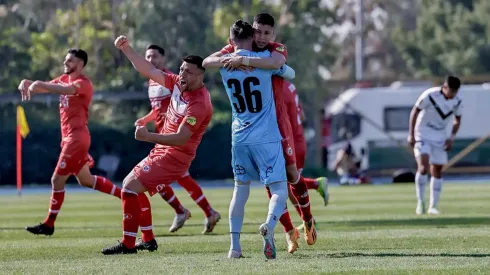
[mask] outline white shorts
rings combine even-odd
[[[423,154],[429,155],[429,163],[437,165],[443,165],[448,162],[448,158],[447,153],[444,149],[445,140],[441,142],[433,141],[416,141],[414,148],[414,154],[417,158]]]

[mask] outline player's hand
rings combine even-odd
[[[409,135],[407,139],[407,141],[412,148],[413,148],[416,142],[415,141],[415,137],[413,135]]]
[[[222,62],[224,69],[225,67],[228,71],[232,71],[235,70],[239,67],[243,65],[243,57],[241,56],[229,56],[231,57],[226,57],[221,59],[221,64]]]
[[[444,150],[447,151],[451,150],[453,144],[453,140],[451,139],[447,139],[445,142],[444,146]]]
[[[148,123],[145,118],[140,118],[136,120],[134,124],[136,126],[146,126]]]
[[[19,92],[20,90],[21,95],[21,99],[22,101],[27,100],[27,93],[30,85],[29,85],[28,81],[24,79],[25,80],[22,80],[18,87]]]
[[[254,69],[254,67],[248,66],[242,64],[242,65],[237,68],[237,70],[242,71],[248,73],[248,72],[252,72]]]
[[[144,126],[137,126],[135,132],[135,139],[141,141],[146,141],[146,139],[149,133],[146,127]]]
[[[127,37],[123,35],[122,35],[118,37],[117,37],[114,43],[115,47],[121,50],[122,50],[128,47],[129,45],[129,41]]]

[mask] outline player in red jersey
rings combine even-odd
[[[179,75],[167,74],[155,67],[143,57],[139,56],[129,44],[126,37],[120,36],[115,41],[116,47],[122,50],[131,62],[138,72],[172,91],[172,95],[165,119],[163,130],[159,133],[149,133],[145,126],[136,126],[135,136],[136,140],[157,143],[146,158],[136,165],[123,181],[122,199],[123,221],[123,238],[120,243],[102,250],[104,255],[117,254],[131,254],[137,252],[135,242],[141,217],[147,213],[141,211],[141,201],[137,197],[144,197],[148,203],[144,206],[151,207],[145,192],[148,191],[150,195],[160,192],[164,187],[181,178],[188,169],[195,156],[197,148],[212,117],[212,107],[210,95],[203,83],[205,69],[202,66],[202,58],[197,56],[188,56],[183,58],[183,62],[181,66]],[[143,236],[143,241],[148,250],[157,246],[154,236],[147,237]]]
[[[272,80],[276,107],[276,114],[280,131],[283,138],[283,147],[288,180],[290,184],[290,190],[301,206],[300,215],[302,217],[304,228],[304,236],[306,241],[309,245],[313,245],[316,241],[317,236],[313,218],[310,208],[309,195],[304,179],[299,172],[296,165],[296,159],[292,131],[282,93],[283,81],[281,77],[273,76]],[[233,57],[221,58],[221,55],[234,52],[234,46],[230,44],[226,46],[218,52],[205,59],[205,63],[211,66],[223,66],[230,69],[241,69],[248,70],[248,67],[255,67],[267,69],[277,69],[286,63],[287,55],[287,51],[285,46],[279,43],[270,42],[274,35],[274,18],[270,15],[266,13],[262,13],[255,16],[253,26],[255,30],[255,36],[254,51],[259,51],[268,50],[272,53],[270,58],[257,58],[237,56]],[[288,252],[292,253],[297,250],[298,245],[297,241],[299,234],[292,224],[287,207],[280,220],[286,234],[286,239],[288,243]],[[267,189],[269,197],[270,192]]]
[[[170,101],[172,91],[150,78],[148,92],[152,110],[146,115],[135,122],[135,126],[146,126],[150,121],[155,121],[155,132],[160,133],[164,126],[165,118]],[[189,193],[191,197],[203,211],[205,215],[205,221],[203,234],[210,233],[213,229],[216,222],[220,220],[221,215],[212,208],[204,194],[202,189],[199,185],[190,175],[188,170],[177,182]],[[165,185],[159,193],[162,198],[175,210],[175,217],[169,231],[174,232],[183,227],[185,221],[191,217],[190,211],[183,206],[175,194],[170,185]],[[152,44],[147,47],[145,55],[145,59],[159,69],[168,74],[172,74],[172,72],[164,68],[165,60],[165,53],[164,49],[157,45]]]
[[[69,49],[64,61],[64,74],[49,82],[35,81],[23,79],[18,88],[22,95],[22,100],[30,100],[32,95],[43,93],[60,94],[60,106],[59,104],[61,127],[61,153],[56,167],[51,179],[52,189],[49,212],[43,223],[25,228],[29,232],[38,235],[53,235],[55,221],[63,203],[65,195],[65,184],[70,175],[75,175],[79,184],[120,198],[122,190],[106,178],[92,175],[89,168],[93,165],[93,160],[88,153],[91,141],[88,126],[88,110],[92,97],[93,89],[91,81],[82,73],[88,59],[88,55],[85,51],[78,49]]]
[[[285,80],[283,82],[283,93],[293,134],[294,144],[296,156],[296,162],[299,172],[301,173],[304,167],[307,147],[302,124],[304,120],[304,113],[301,106],[295,85]],[[328,203],[329,197],[328,191],[327,178],[323,177],[316,178],[318,179],[309,178],[305,178],[305,182],[309,190],[310,188],[318,191],[324,201],[325,207]],[[290,195],[290,199],[299,213],[299,206],[294,197]]]

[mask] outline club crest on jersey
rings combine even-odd
[[[290,157],[293,153],[293,150],[291,146],[290,145],[287,149],[287,153]]]
[[[285,47],[284,46],[280,46],[275,49],[275,50],[279,52],[284,52],[285,51]]]
[[[191,116],[187,118],[186,121],[189,125],[193,126],[195,125],[197,121],[195,117]]]
[[[150,171],[150,167],[148,165],[144,165],[143,167],[143,171],[145,172],[149,172]]]
[[[60,163],[60,165],[59,165],[61,169],[64,169],[66,167],[66,163],[63,159]]]

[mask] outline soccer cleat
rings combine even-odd
[[[137,253],[137,249],[136,248],[130,249],[125,246],[121,241],[117,241],[120,242],[116,245],[109,247],[106,248],[101,251],[103,255],[127,254],[135,254]]]
[[[150,252],[156,251],[158,249],[158,245],[155,239],[150,240],[152,241],[146,242],[142,241],[142,240],[136,243],[135,248],[138,250],[147,250]]]
[[[53,235],[54,231],[54,227],[50,227],[43,223],[41,223],[38,225],[25,227],[26,230],[31,233],[37,235],[44,235],[49,236]]]
[[[298,230],[303,230],[304,228],[304,223],[301,224],[297,227],[295,228]],[[316,229],[317,227],[318,229],[318,226],[315,219],[313,217],[313,221]]]
[[[187,219],[188,220],[191,216],[191,214],[189,210],[185,209],[183,214],[176,214],[174,218],[173,222],[170,228],[169,227],[169,232],[175,232],[179,229],[183,227]]]
[[[205,218],[205,222],[204,229],[202,233],[203,234],[211,233],[214,229],[214,228],[221,218],[221,216],[219,212],[214,211],[211,216]]]
[[[328,179],[325,177],[320,177],[316,179],[318,183],[318,188],[317,190],[322,197],[324,201],[324,206],[327,206],[329,202],[328,183]]]
[[[276,250],[274,240],[274,233],[269,230],[268,225],[264,223],[259,227],[259,231],[263,238],[263,246],[264,254],[267,259],[275,259],[276,257]]]
[[[313,218],[308,222],[303,222],[304,225],[303,230],[304,228],[304,233],[305,241],[306,241],[308,245],[314,245],[317,239],[317,233],[315,227],[315,222]]]
[[[230,249],[228,254],[228,258],[232,259],[236,259],[243,258],[242,253],[238,251],[234,250],[232,250]]]
[[[428,211],[427,212],[428,214],[433,215],[438,215],[440,214],[439,210],[434,207],[429,207]]]
[[[295,228],[285,233],[288,247],[288,252],[290,253],[294,253],[297,249],[299,247],[298,242],[300,235],[299,231]]]
[[[418,202],[416,209],[416,213],[417,215],[421,215],[425,213],[425,203],[423,202]]]

